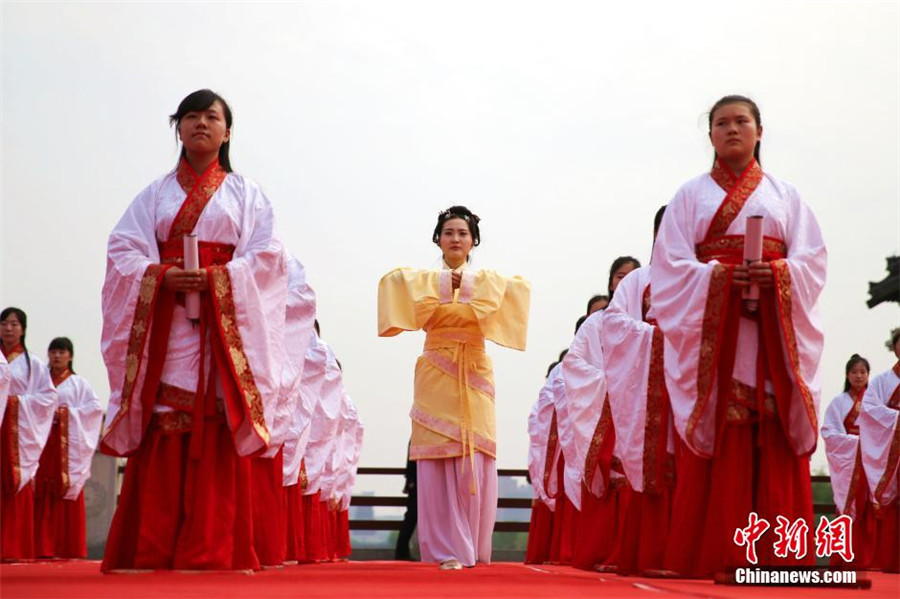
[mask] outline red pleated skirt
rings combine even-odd
[[[31,559],[35,558],[34,545],[34,484],[31,480],[20,492],[14,474],[13,451],[18,445],[14,428],[8,405],[0,432],[0,559],[7,561],[15,560]]]
[[[283,487],[284,503],[286,548],[285,561],[306,561],[306,552],[304,538],[304,515],[303,496],[299,484]]]
[[[578,512],[574,505],[564,493],[564,458],[559,456],[557,474],[559,491],[557,496],[555,510],[553,514],[549,562],[559,564],[571,564],[574,549],[576,520]]]
[[[349,510],[341,510],[336,512],[337,557],[340,559],[345,559],[349,558],[352,552],[352,547],[350,535],[349,520]]]
[[[5,487],[0,494],[0,559],[8,561],[34,559],[35,555],[34,546],[33,516],[34,500],[33,481],[27,484],[19,493],[10,493]]]
[[[797,456],[793,451],[778,421],[768,417],[762,425],[748,422],[725,424],[718,454],[709,459],[696,456],[680,440],[676,458],[678,475],[672,505],[672,518],[664,560],[664,568],[688,577],[710,577],[719,572],[730,572],[740,567],[752,567],[746,558],[746,548],[734,542],[735,529],[748,527],[749,512],[755,512],[770,523],[772,530],[777,525],[776,516],[780,515],[792,522],[803,517],[810,528],[807,546],[811,549],[803,560],[798,561],[792,553],[782,559],[774,555],[774,533],[771,529],[756,544],[759,566],[786,566],[813,565],[815,560],[813,533],[815,529],[810,475],[809,458]]]
[[[870,569],[891,571],[895,572],[900,570],[900,520],[898,516],[900,505],[896,500],[889,506],[876,509],[869,498],[869,487],[865,473],[861,468],[861,464],[856,464],[860,471],[854,499],[856,511],[852,526],[852,542],[854,559],[847,563],[842,556],[837,554],[832,555],[830,562],[832,568],[861,570]]]
[[[140,447],[128,460],[118,505],[112,522],[101,568],[104,572],[117,569],[256,570],[261,568],[253,544],[250,459],[237,456],[229,429],[221,416],[207,417],[204,423],[202,454],[198,460],[189,457],[191,433],[170,425],[167,415],[154,414]]]
[[[328,502],[320,502],[320,508],[322,509],[323,521],[325,524],[325,531],[327,559],[332,561],[337,559],[337,511],[329,508]]]
[[[326,531],[323,516],[322,502],[320,500],[320,492],[303,495],[304,541],[306,552],[304,562],[316,562],[328,560]]]
[[[251,460],[251,467],[254,547],[262,566],[278,566],[284,562],[287,549],[286,545],[285,528],[283,480],[283,455],[280,449],[273,458],[255,458]]]
[[[576,525],[578,536],[573,549],[572,565],[578,569],[592,570],[599,565],[613,565],[617,563],[619,548],[631,493],[630,487],[624,483],[624,479],[618,479],[619,483],[608,486],[602,498],[595,497],[583,483],[582,488],[582,508],[576,517]]]
[[[58,423],[54,423],[39,462],[39,467],[35,477],[34,536],[35,556],[40,557],[85,558],[87,554],[86,539],[84,495],[82,491],[75,500],[63,500],[61,445],[60,428]]]
[[[618,573],[626,575],[638,575],[648,570],[659,570],[663,568],[663,559],[668,537],[671,514],[672,489],[666,486],[661,493],[640,493],[632,491],[628,505],[616,564]]]
[[[553,513],[543,501],[536,499],[532,502],[532,508],[525,559],[526,564],[540,564],[549,561],[552,530]]]
[[[875,558],[872,563],[872,567],[891,573],[900,573],[900,500],[895,499],[892,504],[881,508],[875,513],[876,525],[876,539]]]

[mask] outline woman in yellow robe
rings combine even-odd
[[[383,277],[379,285],[379,336],[394,336],[405,330],[426,330],[424,350],[416,363],[410,458],[417,461],[419,547],[423,561],[440,563],[442,569],[457,569],[490,562],[492,533],[496,516],[497,487],[493,368],[484,348],[485,339],[520,351],[525,349],[530,292],[530,283],[519,277],[505,278],[492,271],[468,269],[469,252],[480,243],[479,218],[463,206],[454,206],[440,213],[432,238],[443,254],[442,270],[395,269]]]

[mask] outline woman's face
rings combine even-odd
[[[21,338],[24,336],[25,330],[15,313],[10,313],[4,320],[0,321],[0,340],[2,340],[4,347],[10,349],[14,347],[21,342]]]
[[[631,262],[627,262],[618,268],[613,274],[610,286],[610,292],[614,292],[623,278],[635,269],[635,265]]]
[[[853,391],[858,391],[866,387],[868,382],[869,373],[865,366],[862,362],[857,362],[850,370],[847,375],[847,378]]]
[[[900,338],[898,338],[898,340],[894,343],[893,350],[896,357],[900,360]]]
[[[66,349],[50,349],[48,352],[48,360],[50,368],[58,370],[67,368],[72,358],[72,354]]]
[[[465,262],[473,246],[474,242],[470,232],[468,223],[463,218],[451,218],[443,223],[439,243],[445,261],[448,265],[457,266]]]
[[[717,155],[725,162],[749,162],[753,155],[756,144],[761,139],[762,129],[757,123],[749,105],[743,102],[737,102],[719,107],[712,116],[710,135],[710,139]]]
[[[224,112],[224,106],[217,100],[205,110],[188,112],[182,118],[178,125],[178,133],[187,152],[191,154],[206,154],[218,152],[222,144],[230,139],[230,131],[227,127]]]

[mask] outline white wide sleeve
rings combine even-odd
[[[857,421],[860,428],[860,444],[863,464],[874,502],[882,506],[890,504],[898,495],[897,471],[898,467],[898,446],[900,446],[900,430],[898,430],[898,417],[900,411],[891,408],[887,405],[893,391],[900,382],[891,370],[872,379],[864,396],[862,407]]]
[[[313,325],[316,317],[316,300],[314,290],[308,285],[304,266],[294,257],[288,254],[286,260],[289,275],[284,332],[285,357],[282,368],[280,397],[275,415],[268,448],[263,457],[273,457],[284,444],[290,431],[300,396],[303,365],[308,347],[315,333]]]
[[[689,196],[689,191],[696,182],[689,182],[679,190],[668,205],[654,246],[651,264],[651,302],[655,316],[664,335],[664,358],[667,388],[670,396],[675,429],[696,454],[709,455],[713,454],[717,394],[715,385],[709,391],[708,405],[694,427],[694,435],[687,435],[688,423],[698,399],[698,379],[704,318],[710,293],[726,297],[730,288],[730,274],[725,266],[714,260],[708,263],[701,262],[696,258],[695,205]]]
[[[833,399],[826,410],[821,432],[825,446],[834,498],[835,505],[841,513],[847,513],[847,503],[848,493],[859,450],[859,436],[847,433],[844,426],[844,420],[849,410],[852,406],[852,399],[846,394],[841,394]]]
[[[76,500],[90,476],[92,460],[98,444],[102,417],[102,409],[96,393],[86,380],[78,376],[70,377],[74,391],[67,406],[68,410],[68,455],[69,487],[63,499]]]
[[[40,458],[50,433],[58,404],[58,394],[52,383],[49,371],[43,363],[32,356],[30,372],[23,377],[14,377],[11,383],[9,395],[18,396],[18,433],[20,477],[18,490],[21,491],[33,478],[38,468]],[[17,362],[27,368],[26,358],[22,356]]]
[[[565,399],[564,410],[557,403],[557,412],[560,440],[565,461],[565,477],[566,493],[579,510],[581,502],[581,486],[585,476],[586,462],[605,405],[607,393],[607,381],[601,341],[602,311],[590,316],[579,329],[562,363],[562,375]],[[608,483],[602,477],[594,476],[590,491],[599,497]]]
[[[548,491],[544,486],[545,470],[554,409],[553,382],[562,366],[558,363],[550,372],[529,415],[528,424],[529,441],[528,468],[535,496],[549,506],[555,504],[555,500],[548,495]],[[550,482],[555,483],[555,477],[550,476]]]
[[[628,274],[620,283],[610,304],[603,313],[602,346],[609,399],[616,435],[615,452],[622,462],[627,478],[633,489],[639,492],[643,492],[643,477],[645,438],[645,427],[647,419],[647,395],[654,327],[642,320],[643,293],[646,285],[640,269]]]
[[[282,371],[285,361],[284,335],[288,279],[288,272],[284,250],[275,232],[274,216],[270,203],[256,184],[248,179],[242,179],[244,185],[241,236],[232,260],[224,266],[228,276],[222,278],[220,266],[209,267],[220,320],[219,327],[248,409],[247,415],[234,430],[236,450],[241,455],[251,455],[269,445],[282,389]],[[229,326],[231,304],[234,312],[239,340],[231,338]],[[263,419],[258,418],[257,402],[262,403]],[[237,349],[237,343],[242,347],[246,362]]]
[[[123,455],[136,449],[142,437],[142,406],[140,401],[134,401],[122,412],[123,392],[130,388],[131,397],[140,397],[146,370],[139,365],[147,365],[147,346],[132,348],[136,359],[128,360],[132,328],[136,324],[146,330],[151,324],[153,299],[158,286],[155,278],[163,273],[155,232],[157,195],[162,182],[162,178],[141,191],[131,203],[108,238],[106,274],[101,297],[103,324],[101,338],[101,351],[107,370],[110,392],[107,410],[107,430],[103,442],[114,452]]]

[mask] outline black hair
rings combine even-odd
[[[762,126],[761,120],[760,111],[756,103],[750,98],[740,95],[733,94],[727,95],[721,98],[713,105],[708,114],[709,133],[711,134],[714,114],[720,108],[727,105],[739,103],[743,103],[748,105],[754,118],[758,128]],[[760,141],[758,140],[754,149],[754,157],[761,166],[760,151]],[[714,153],[714,165],[717,157]]]
[[[560,352],[558,359],[559,362],[563,361],[569,350],[568,347]]]
[[[190,94],[181,101],[175,113],[169,116],[169,123],[176,126],[176,132],[182,119],[187,113],[207,110],[217,101],[222,104],[227,130],[231,131],[233,119],[231,109],[223,97],[208,89],[201,89]],[[228,173],[233,172],[230,162],[229,154],[230,138],[219,147],[219,163],[223,170]],[[186,149],[182,143],[180,158],[186,158]]]
[[[605,301],[609,303],[610,299],[608,295],[598,295],[591,296],[587,304],[586,313],[590,313],[591,307],[593,304],[599,301]]]
[[[848,376],[851,370],[858,364],[863,364],[867,372],[870,372],[870,366],[869,361],[857,354],[853,354],[847,363],[845,369],[845,373],[844,392],[849,392],[851,387]]]
[[[618,269],[627,264],[633,264],[635,269],[642,267],[640,261],[633,257],[629,256],[620,256],[614,260],[610,268],[608,282],[608,289],[610,300],[614,294],[612,287],[613,276]]]
[[[315,319],[313,325],[316,332],[317,336],[321,337],[320,328],[320,327],[318,319]]]
[[[72,341],[66,337],[57,337],[51,341],[48,347],[48,352],[51,350],[62,350],[70,352],[70,359],[68,365],[68,369],[74,374],[75,372],[73,367],[74,347]]]
[[[11,315],[15,315],[20,323],[23,331],[20,341],[25,354],[29,377],[31,373],[31,369],[30,356],[26,344],[27,315],[24,311],[15,307],[6,307],[0,314],[0,321],[4,321]]]
[[[576,321],[575,328],[575,333],[576,335],[580,327],[587,319],[589,315],[583,315]]]
[[[443,224],[448,220],[455,218],[459,218],[467,222],[470,233],[473,239],[473,247],[477,247],[480,243],[480,231],[479,226],[480,218],[464,206],[458,205],[449,208],[439,213],[437,219],[437,223],[434,229],[432,239],[433,243],[439,245]]]
[[[897,343],[900,338],[900,326],[892,331],[891,344],[889,350],[893,351],[893,350]]]
[[[662,222],[663,216],[665,212],[667,205],[662,205],[655,214],[654,219],[654,238],[659,230]]]
[[[553,361],[548,367],[545,375],[545,379],[548,378],[553,368],[559,364],[559,361]]]

